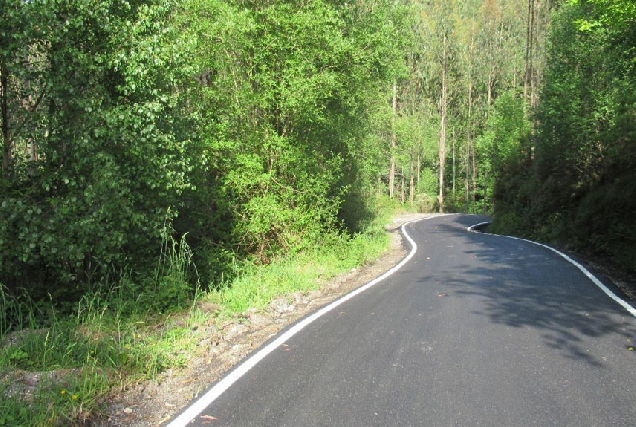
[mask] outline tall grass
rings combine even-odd
[[[109,393],[132,382],[154,378],[165,369],[183,367],[187,362],[188,354],[195,348],[196,342],[188,322],[179,326],[166,324],[166,317],[157,316],[151,318],[132,315],[122,316],[97,294],[84,297],[73,317],[55,317],[48,327],[37,329],[25,329],[0,336],[0,378],[4,378],[0,383],[0,426],[32,426],[69,425],[81,418],[99,412],[99,406]]]
[[[249,308],[262,309],[275,298],[288,296],[296,292],[304,292],[319,289],[321,284],[337,275],[375,260],[387,250],[389,241],[388,237],[382,226],[387,217],[382,217],[367,228],[366,232],[352,236],[345,236],[336,234],[325,236],[323,243],[311,251],[305,251],[264,266],[253,266],[244,269],[235,279],[223,286],[208,293],[205,298],[221,306],[221,311],[228,316],[244,312]]]
[[[384,215],[363,232],[352,237],[335,233],[326,236],[314,249],[294,254],[267,265],[237,264],[235,278],[221,287],[204,294],[190,285],[196,277],[196,269],[192,263],[192,252],[183,237],[179,242],[166,238],[154,275],[140,285],[132,279],[132,272],[123,272],[114,283],[106,282],[91,288],[76,305],[71,315],[57,313],[53,307],[38,306],[25,295],[12,297],[0,283],[0,418],[0,426],[38,426],[71,425],[100,412],[100,408],[107,396],[130,383],[156,376],[167,369],[185,366],[191,354],[195,353],[197,337],[192,333],[192,325],[202,323],[214,316],[232,316],[252,308],[263,308],[276,298],[317,289],[330,278],[378,258],[388,248],[388,238],[382,226],[386,219]],[[193,301],[198,295],[222,307],[213,314],[206,314],[195,308]],[[168,321],[174,315],[180,316],[180,322]],[[24,381],[29,375],[31,384]]]
[[[39,307],[26,294],[18,297],[10,295],[0,283],[0,426],[37,426],[70,425],[99,411],[106,395],[128,383],[155,377],[165,369],[185,366],[189,352],[197,345],[187,322],[180,326],[166,324],[167,315],[158,314],[169,308],[185,308],[193,293],[189,280],[193,270],[192,253],[184,238],[178,243],[170,238],[165,240],[154,276],[139,285],[132,280],[129,272],[122,273],[116,283],[105,283],[95,286],[80,299],[71,314],[57,312],[52,303],[46,308]]]
[[[20,329],[33,328],[38,324],[38,318],[41,318],[41,313],[34,301],[29,296],[25,290],[22,295],[16,296],[10,295],[4,286],[0,281],[0,338],[12,330]]]

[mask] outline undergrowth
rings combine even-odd
[[[264,266],[251,266],[246,268],[230,283],[206,294],[204,298],[221,306],[221,314],[230,316],[245,311],[249,308],[261,309],[270,303],[274,298],[289,295],[295,292],[306,292],[318,289],[321,284],[341,273],[374,261],[385,251],[388,245],[388,237],[382,228],[377,225],[365,233],[350,237],[334,236],[326,241],[325,245]]]
[[[234,316],[250,308],[264,309],[273,299],[316,289],[332,277],[377,259],[388,248],[388,237],[383,228],[385,216],[369,226],[365,232],[352,236],[328,235],[314,249],[282,258],[268,265],[241,265],[234,280],[207,292],[191,292],[192,254],[184,239],[177,243],[169,241],[164,245],[155,276],[151,295],[142,291],[146,287],[136,285],[129,274],[121,274],[115,283],[95,287],[79,301],[71,314],[62,315],[52,307],[34,303],[26,294],[20,296],[10,295],[0,282],[0,426],[33,426],[78,425],[102,412],[107,398],[132,383],[153,378],[168,369],[186,366],[196,347],[196,338],[192,332],[193,326]],[[213,313],[202,313],[194,302],[200,299],[214,303],[220,308]]]

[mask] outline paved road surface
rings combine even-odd
[[[482,221],[480,217],[455,215],[428,219],[405,226],[418,248],[413,258],[394,274],[322,316],[265,357],[187,425],[236,426],[636,426],[636,352],[628,349],[636,343],[636,319],[599,289],[575,267],[548,249],[527,242],[466,231],[466,226]]]

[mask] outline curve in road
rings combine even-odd
[[[466,232],[466,227],[480,218],[460,215],[403,225],[402,231],[412,247],[408,256],[389,272],[295,324],[241,364],[170,423],[170,427],[205,424],[214,420],[214,425],[321,425],[420,425],[424,426],[499,425],[631,425],[636,416],[632,403],[636,397],[631,340],[636,340],[635,322],[580,276],[579,269],[589,278],[592,274],[560,253],[556,258],[543,248],[489,234],[478,235]]]
[[[334,301],[321,309],[298,322],[273,341],[265,346],[247,359],[192,404],[183,412],[167,425],[167,427],[185,427],[234,383],[268,355],[314,321],[359,294],[370,288],[395,273],[413,258],[417,251],[417,245],[406,232],[405,227],[415,220],[402,224],[401,231],[411,246],[411,250],[405,258],[398,264],[385,273],[365,285]],[[427,217],[420,220],[431,218]]]

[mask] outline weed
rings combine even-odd
[[[197,275],[195,266],[192,261],[193,257],[193,253],[186,240],[186,235],[182,236],[178,243],[166,229],[162,235],[162,249],[158,264],[155,270],[154,283],[154,287],[151,293],[146,296],[152,306],[160,311],[164,311],[167,309],[178,307],[182,308],[191,297],[193,290],[190,284],[191,274]]]
[[[148,278],[154,292],[147,292],[133,281],[131,270],[120,274],[117,283],[107,278],[84,295],[77,304],[71,316],[62,316],[52,308],[47,311],[36,305],[25,295],[17,298],[8,294],[0,283],[0,344],[0,426],[46,426],[76,423],[88,417],[98,409],[106,394],[116,387],[143,379],[152,379],[167,369],[185,367],[196,346],[196,337],[191,331],[210,320],[210,316],[229,316],[246,311],[250,307],[263,308],[276,298],[320,288],[321,283],[352,268],[372,261],[385,251],[388,241],[380,220],[368,225],[364,233],[348,236],[335,233],[327,234],[315,248],[297,252],[267,265],[235,264],[232,279],[223,286],[204,293],[199,288],[193,289],[187,283],[196,270],[192,262],[192,253],[184,237],[178,243],[167,235],[154,277]],[[189,301],[189,311],[179,314],[179,321],[171,322],[171,315],[155,314],[176,306],[184,308]],[[220,306],[214,314],[204,313],[195,302],[201,298]],[[30,375],[34,386],[28,387],[17,380],[22,375]],[[10,330],[20,330],[8,339]],[[45,324],[35,320],[43,317],[47,320]]]
[[[35,328],[37,324],[36,320],[41,314],[35,303],[25,290],[20,296],[11,295],[0,281],[0,338],[13,330],[19,330],[29,328]]]

